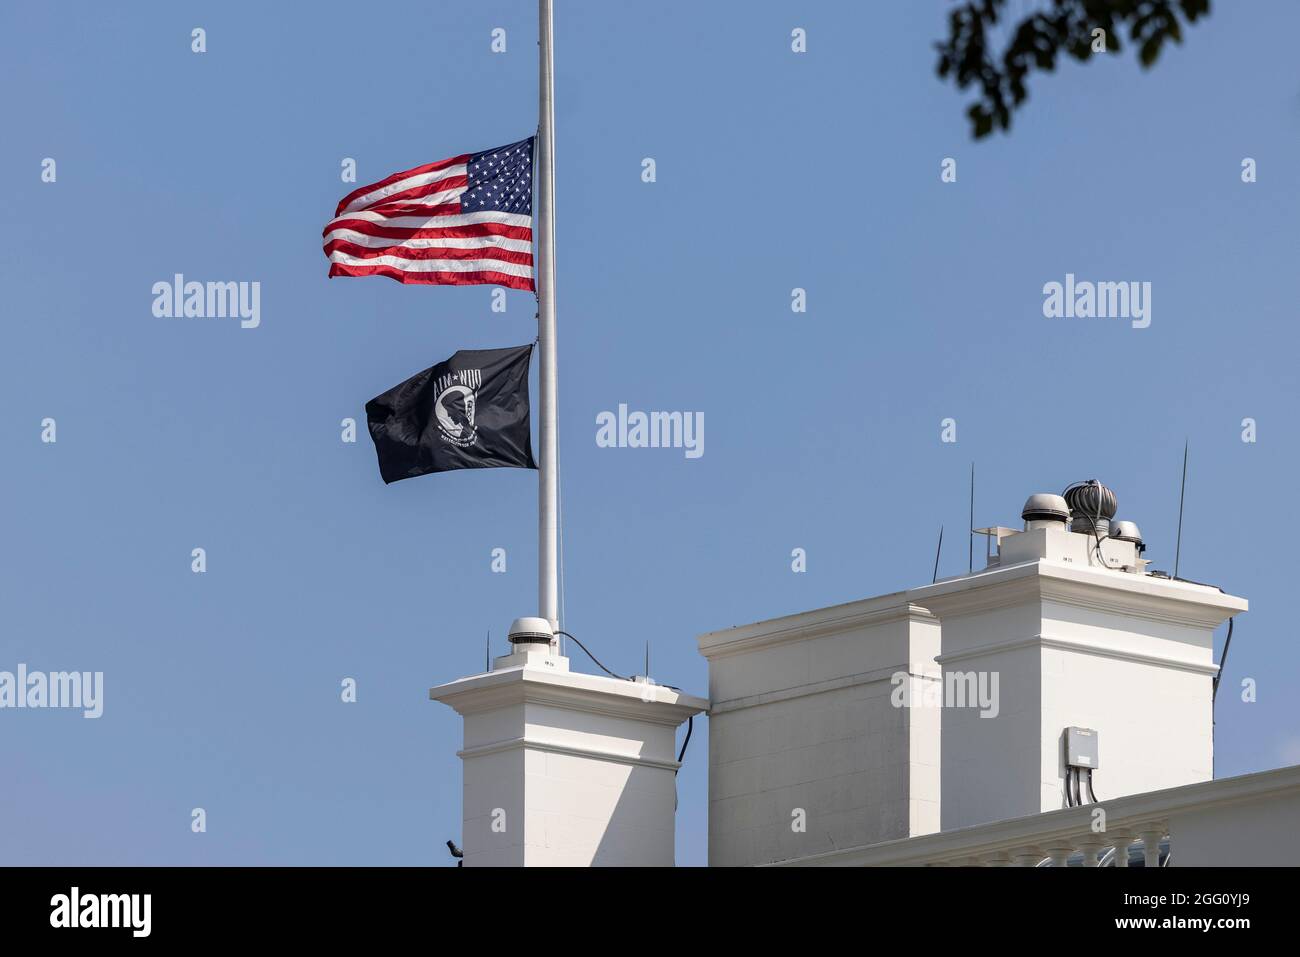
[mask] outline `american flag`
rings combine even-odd
[[[531,138],[479,153],[465,154],[394,174],[381,181],[355,190],[343,199],[324,231],[324,250],[331,263],[329,277],[383,275],[405,283],[444,284],[492,284],[530,291],[534,289],[532,229],[532,176],[533,142]]]

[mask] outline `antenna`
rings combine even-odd
[[[1188,442],[1185,438],[1184,458],[1180,494],[1180,500],[1177,537],[1174,571],[1174,578],[1178,579],[1181,545],[1181,534],[1183,522],[1185,491],[1188,457]]]
[[[932,583],[937,582],[937,574],[942,546],[944,527],[941,525],[935,559],[934,566],[934,570],[932,578]]]
[[[647,638],[645,645],[645,670],[644,674],[648,678],[650,674],[650,659],[649,642]]]
[[[490,628],[488,629],[486,634],[485,651],[485,672],[490,672],[491,670]]]
[[[968,573],[973,573],[973,547],[974,525],[975,469],[974,463],[972,460],[970,475],[970,517],[969,526],[970,532],[968,546]]]

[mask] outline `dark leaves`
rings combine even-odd
[[[1026,79],[1031,70],[1053,71],[1058,54],[1063,53],[1084,62],[1097,52],[1094,30],[1104,30],[1106,53],[1113,54],[1121,50],[1119,31],[1125,27],[1138,50],[1139,62],[1147,68],[1156,61],[1166,41],[1182,42],[1180,14],[1190,23],[1209,13],[1211,0],[1051,0],[1045,9],[1027,17],[1015,27],[1000,59],[990,52],[987,31],[1001,22],[1007,0],[963,0],[950,12],[948,40],[936,44],[939,56],[937,72],[942,79],[952,78],[960,90],[977,84],[981,95],[967,110],[974,139],[980,139],[996,129],[1009,130],[1012,112],[1028,98]]]

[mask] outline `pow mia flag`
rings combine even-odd
[[[537,469],[531,450],[528,380],[532,345],[514,348],[458,351],[449,359],[419,373],[368,402],[365,409],[383,480],[388,483],[433,472],[470,468],[511,467]]]

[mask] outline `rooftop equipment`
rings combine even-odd
[[[1025,523],[1025,530],[1042,527],[1053,527],[1064,528],[1070,517],[1070,509],[1064,497],[1050,493],[1039,493],[1030,496],[1025,503],[1021,516]]]
[[[1070,527],[1071,531],[1094,535],[1099,540],[1109,536],[1110,520],[1115,516],[1117,501],[1114,492],[1095,479],[1084,482],[1074,483],[1063,492],[1063,496],[1070,509],[1072,520]]]
[[[554,638],[554,633],[549,623],[546,619],[538,617],[521,617],[514,621],[509,629],[508,640],[513,644],[545,644],[549,645]]]
[[[1140,530],[1136,523],[1129,521],[1113,521],[1110,526],[1110,537],[1117,540],[1133,543],[1137,548],[1139,555],[1145,550],[1145,544],[1142,538]]]

